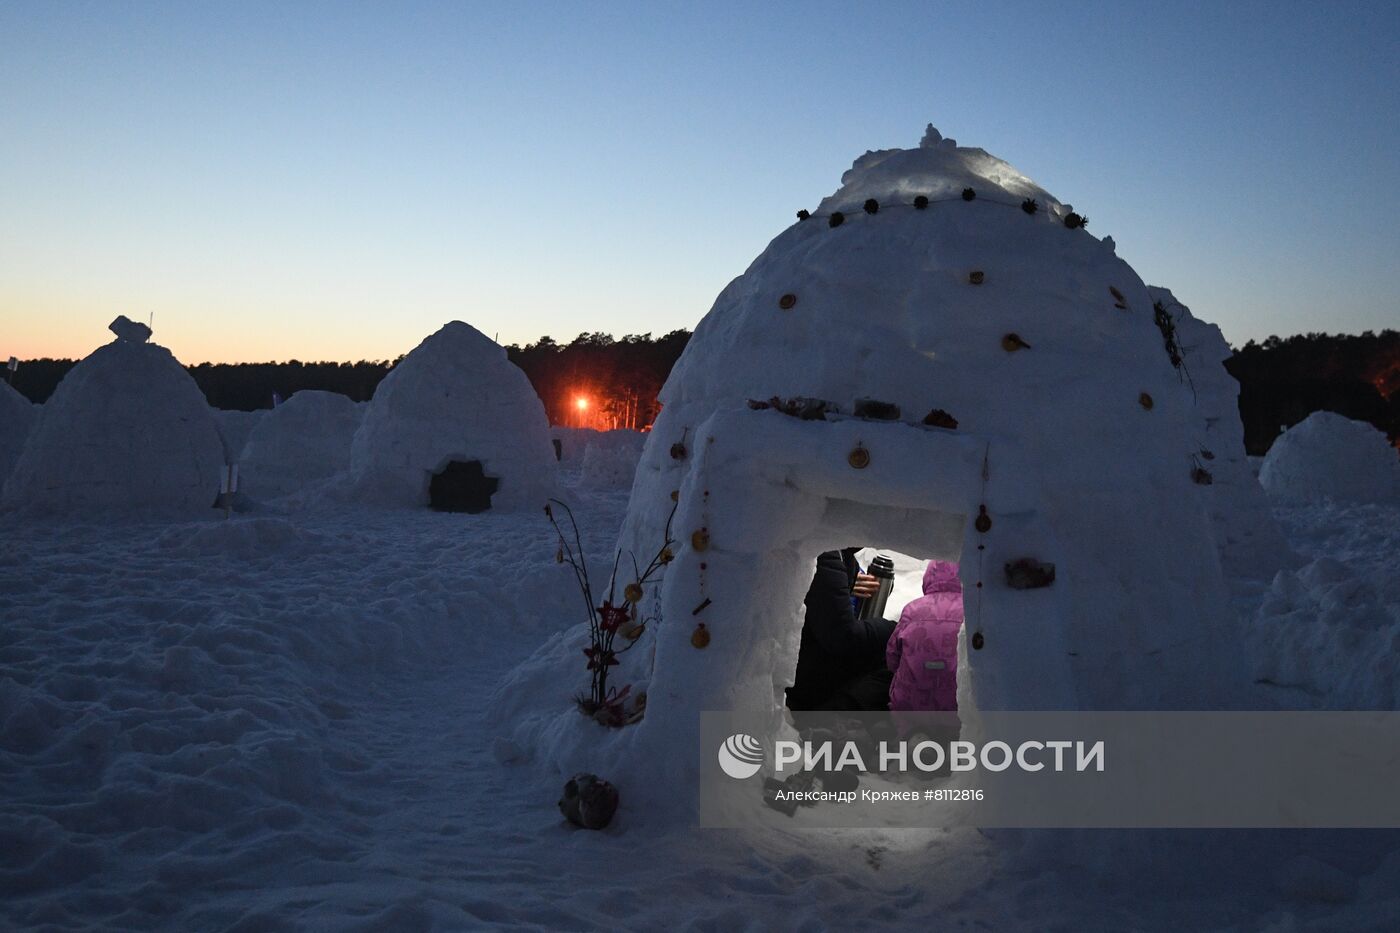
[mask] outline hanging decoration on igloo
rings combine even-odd
[[[352,495],[361,501],[390,506],[430,506],[444,510],[473,512],[541,507],[556,490],[556,462],[544,408],[524,372],[508,361],[504,349],[469,325],[455,320],[423,341],[385,376],[376,390],[351,445],[349,481]]]
[[[6,506],[51,511],[114,510],[145,512],[202,513],[210,507],[219,489],[219,477],[225,460],[223,446],[211,409],[192,377],[166,348],[149,343],[150,328],[120,316],[111,326],[118,339],[97,349],[67,373],[45,406],[4,488]]]

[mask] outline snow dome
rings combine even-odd
[[[482,501],[491,509],[537,508],[556,490],[556,462],[544,408],[524,372],[508,361],[504,349],[469,325],[456,320],[429,337],[395,366],[379,384],[351,444],[351,480],[355,496],[364,501],[393,506],[433,505],[437,489],[454,502],[464,491],[469,501]]]
[[[218,491],[224,456],[221,438],[206,400],[191,376],[166,348],[121,336],[86,357],[65,376],[47,403],[3,492],[7,507],[30,507],[43,510],[107,509],[181,512],[208,511]]]
[[[1391,502],[1400,497],[1400,457],[1381,431],[1369,424],[1326,411],[1317,411],[1279,436],[1269,450],[1260,469],[1259,481],[1272,498],[1287,501],[1306,501],[1326,498],[1346,502]]]
[[[0,382],[0,488],[13,468],[21,453],[28,436],[41,410],[6,382]]]
[[[585,767],[641,787],[675,788],[695,779],[698,712],[731,711],[781,730],[784,690],[794,679],[806,591],[819,553],[847,546],[869,546],[960,563],[967,616],[959,644],[958,703],[966,734],[976,735],[981,710],[1223,709],[1238,703],[1247,681],[1219,553],[1231,539],[1214,524],[1262,522],[1265,511],[1226,490],[1247,463],[1227,397],[1235,390],[1206,372],[1225,355],[1214,334],[1176,310],[1184,356],[1139,274],[1084,227],[1084,218],[1002,161],[980,149],[959,147],[931,127],[918,149],[867,152],[843,177],[840,189],[776,237],[705,315],[661,392],[662,407],[639,463],[618,547],[643,565],[661,547],[669,517],[674,558],[641,595],[642,615],[656,619],[613,669],[608,684],[646,692],[645,718],[607,738],[584,726],[559,692],[558,677],[577,657],[583,634],[575,628],[543,648],[502,686],[496,714],[513,721],[512,745],[541,747],[563,771]],[[553,712],[528,710],[526,696],[560,699]],[[1197,393],[1182,365],[1189,355]]]
[[[349,467],[351,443],[361,422],[362,408],[346,396],[328,391],[300,390],[259,420],[249,434],[240,458],[241,490],[254,499],[270,499],[294,493]]]

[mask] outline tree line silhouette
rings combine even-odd
[[[1282,428],[1294,425],[1316,410],[1328,410],[1372,424],[1386,432],[1392,443],[1400,447],[1400,332],[1388,329],[1377,333],[1369,330],[1359,335],[1330,335],[1317,332],[1285,338],[1271,336],[1261,342],[1249,341],[1224,364],[1241,385],[1239,406],[1244,427],[1246,450],[1251,454],[1264,454]]]
[[[1283,427],[1293,425],[1315,410],[1329,410],[1376,425],[1400,447],[1400,332],[1389,330],[1354,335],[1309,334],[1247,342],[1224,365],[1241,383],[1240,408],[1248,453],[1263,454]],[[659,410],[656,396],[690,337],[690,331],[677,330],[659,337],[631,334],[615,340],[609,333],[583,333],[564,345],[547,336],[525,346],[507,345],[508,358],[525,372],[540,397],[553,424],[642,428],[650,424]],[[187,368],[214,408],[248,410],[273,407],[274,395],[284,399],[303,388],[339,392],[357,401],[369,400],[380,380],[399,360],[344,362],[281,362],[226,364],[202,363]],[[37,359],[23,362],[14,376],[13,386],[33,401],[44,402],[76,360]]]

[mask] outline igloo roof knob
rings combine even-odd
[[[952,149],[957,147],[956,139],[944,138],[932,123],[928,123],[925,133],[920,143],[920,147],[925,149],[940,148]]]
[[[1068,211],[1060,202],[1006,162],[979,148],[959,146],[955,139],[945,137],[930,123],[918,147],[911,149],[872,150],[859,157],[843,176],[841,189],[823,201],[818,210],[827,214],[838,210],[851,213],[872,197],[882,204],[910,204],[916,196],[923,195],[933,201],[962,198],[964,189],[972,189],[980,200],[1019,204],[1026,199],[1034,199],[1045,209],[1047,218],[1060,218]]]
[[[119,315],[109,326],[109,330],[113,332],[119,340],[135,343],[146,343],[152,335],[152,331],[150,327],[139,322],[133,321],[124,315]]]

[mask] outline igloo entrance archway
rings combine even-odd
[[[487,473],[480,459],[452,456],[445,459],[441,466],[427,475],[427,496],[430,507],[438,511],[457,512],[476,514],[491,510],[492,496],[499,490],[500,478]]]
[[[646,718],[617,741],[639,745],[620,757],[621,768],[666,769],[664,784],[671,788],[694,781],[697,759],[689,751],[701,711],[732,711],[769,724],[772,735],[782,727],[784,690],[795,668],[802,616],[802,597],[811,579],[813,554],[850,543],[870,541],[908,553],[961,560],[968,616],[965,632],[982,634],[983,649],[968,652],[960,664],[959,703],[966,724],[976,729],[976,709],[1077,709],[1066,641],[1066,597],[1074,577],[1062,567],[1053,586],[1030,590],[1011,589],[1002,566],[1025,557],[1054,561],[1056,540],[1035,509],[1035,484],[1013,441],[914,425],[857,420],[801,421],[769,410],[717,412],[695,434],[692,467],[678,493],[679,506],[673,525],[678,550],[664,578]],[[692,638],[702,622],[710,639],[703,649]],[[984,506],[991,524],[984,533],[976,520]]]

